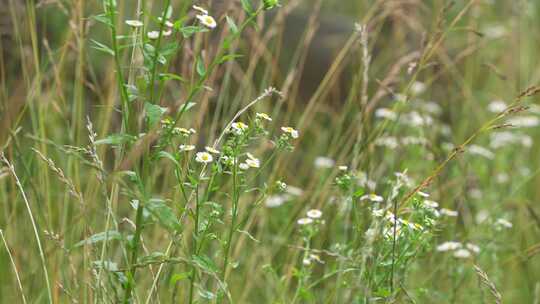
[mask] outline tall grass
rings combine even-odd
[[[16,1],[0,1],[0,144],[2,156],[0,171],[0,231],[3,246],[0,250],[0,302],[47,303],[468,303],[533,303],[540,302],[538,250],[540,227],[538,177],[539,74],[537,53],[539,5],[534,2],[448,1],[194,1]]]

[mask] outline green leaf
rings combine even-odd
[[[196,266],[205,271],[209,273],[215,273],[219,270],[218,269],[213,260],[208,257],[204,255],[193,255],[192,257],[192,261]]]
[[[253,7],[250,0],[241,0],[241,3],[244,10],[248,15],[252,15],[254,13],[253,8]]]
[[[96,15],[92,16],[92,20],[93,19],[108,26],[108,27],[112,28],[113,26],[108,15],[104,14],[98,14],[100,15]]]
[[[186,80],[182,77],[179,75],[171,73],[160,73],[158,76],[160,80],[176,80],[182,82],[186,82]]]
[[[89,244],[93,244],[99,242],[107,240],[118,240],[122,239],[122,235],[117,231],[113,230],[109,231],[107,231],[95,234],[77,243],[73,246],[74,248]]]
[[[138,260],[138,264],[144,265],[160,263],[164,261],[167,257],[164,253],[160,252],[153,252],[149,254],[149,255],[141,257]]]
[[[180,230],[181,226],[174,212],[170,207],[165,204],[164,200],[160,199],[153,198],[148,201],[144,206],[161,225],[165,228],[172,232]]]
[[[176,166],[180,167],[180,165],[176,159],[173,155],[166,151],[160,151],[157,155],[157,159],[166,158],[172,161]]]
[[[230,28],[232,33],[234,34],[238,34],[239,31],[238,28],[233,19],[228,16],[226,16],[226,20]]]
[[[128,142],[132,142],[136,140],[136,137],[133,136],[128,134],[122,133],[118,133],[116,134],[112,134],[102,139],[96,141],[95,144],[98,145],[106,144],[117,145],[122,144]]]
[[[170,282],[170,284],[174,286],[178,281],[184,280],[190,277],[190,273],[188,272],[184,272],[182,273],[175,274],[171,277]]]
[[[188,38],[195,34],[196,33],[209,31],[206,28],[198,26],[184,26],[186,27],[181,27],[179,30],[182,34],[184,38]]]
[[[365,190],[362,188],[357,189],[354,193],[353,196],[353,197],[358,198],[362,196],[363,194],[364,196]]]
[[[150,127],[154,126],[156,122],[160,121],[162,115],[166,113],[168,109],[165,107],[160,107],[159,105],[148,103],[150,102],[145,102],[145,106],[146,116],[148,123]]]
[[[196,70],[199,75],[199,76],[203,77],[205,75],[206,71],[206,70],[203,59],[199,56],[197,60],[196,66]]]
[[[92,43],[94,43],[95,44],[91,47],[99,51],[104,52],[110,55],[114,56],[114,52],[111,48],[106,45],[99,42],[93,39],[91,39]]]
[[[221,64],[234,59],[243,57],[242,55],[236,54],[228,54],[222,57],[221,58],[219,62]]]

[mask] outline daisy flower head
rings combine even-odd
[[[470,257],[471,255],[470,251],[466,249],[459,249],[455,251],[453,255],[455,258],[466,259]]]
[[[272,121],[272,119],[268,114],[264,113],[256,113],[256,118],[262,119],[268,121]]]
[[[192,8],[197,11],[201,13],[203,15],[208,15],[208,11],[205,9],[199,6],[195,5],[193,5]]]
[[[195,160],[200,163],[205,163],[205,164],[209,163],[213,161],[213,158],[211,154],[207,152],[197,152]]]
[[[240,165],[239,163],[239,168],[242,170],[247,170],[251,167],[246,163],[241,163]]]
[[[301,219],[297,220],[297,224],[302,226],[311,224],[313,223],[313,219],[309,218],[299,218]]]
[[[125,23],[130,26],[136,28],[141,27],[143,26],[143,22],[142,22],[138,20],[126,20]]]
[[[233,134],[239,135],[243,134],[248,128],[248,126],[242,122],[233,122],[231,126]]]
[[[207,27],[211,29],[214,29],[217,25],[217,23],[213,17],[209,15],[201,14],[203,15],[197,15],[196,18],[198,19],[200,23]]]
[[[207,152],[214,154],[219,154],[220,152],[220,151],[212,147],[208,146],[206,146],[205,149]]]
[[[291,127],[281,127],[281,129],[282,131],[290,136],[295,139],[299,137],[299,132],[293,128]]]
[[[342,166],[338,166],[338,169],[341,171],[347,171],[348,170],[348,166],[344,165],[340,165]]]
[[[314,219],[318,219],[321,218],[323,212],[317,209],[312,209],[308,211],[307,210],[307,214],[308,218]]]
[[[443,215],[450,217],[456,217],[458,216],[458,212],[456,211],[444,208],[442,208],[441,210],[440,208],[440,213]]]
[[[148,38],[154,40],[159,38],[159,31],[151,31],[147,33]]]
[[[174,26],[174,25],[171,21],[167,20],[166,19],[164,25],[170,28],[173,28]],[[157,18],[161,23],[162,19],[161,17],[160,17]]]
[[[195,146],[193,145],[187,145],[181,144],[183,145],[179,145],[179,149],[182,153],[183,152],[191,151],[195,149]]]
[[[260,161],[258,159],[254,159],[248,158],[245,162],[245,164],[252,168],[259,168],[260,166]]]
[[[363,195],[360,199],[361,201],[366,200],[370,200],[368,201],[379,203],[377,202],[381,202],[385,199],[381,196],[377,195],[373,193],[371,194]]]

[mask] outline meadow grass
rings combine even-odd
[[[540,5],[533,1],[417,1],[310,1],[302,0],[180,1],[176,0],[24,1],[0,0],[0,237],[0,303],[520,303],[540,303],[540,239],[539,178],[540,73],[537,47],[540,36]]]

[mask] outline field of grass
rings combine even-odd
[[[540,50],[540,3],[534,0],[372,0],[219,0],[215,1],[145,0],[0,0],[0,303],[531,303],[540,304]]]

